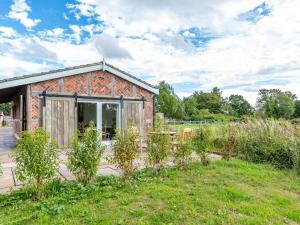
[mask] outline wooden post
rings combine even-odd
[[[19,111],[19,128],[20,126],[19,131],[20,133],[23,129],[23,125],[22,127],[23,123],[23,95],[20,95],[20,103],[19,108],[20,106]]]
[[[27,116],[26,114],[27,118],[27,125],[26,129],[29,130],[31,130],[32,116],[32,104],[31,89],[31,85],[27,85],[26,100]]]

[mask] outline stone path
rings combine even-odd
[[[0,153],[4,152],[13,151],[16,145],[16,140],[14,134],[13,128],[9,127],[0,127]]]
[[[22,183],[16,179],[15,173],[15,169],[16,165],[14,161],[10,155],[12,153],[0,153],[0,162],[2,165],[3,170],[3,174],[0,178],[0,193],[4,194],[8,193],[12,190],[20,188],[22,185]],[[108,149],[104,154],[98,168],[97,176],[118,176],[122,174],[120,170],[116,168],[116,166],[107,162],[105,158],[110,157],[111,153]],[[62,154],[59,158],[59,169],[56,176],[63,180],[74,180],[75,178],[73,174],[67,169],[67,159],[66,155]],[[142,169],[146,167],[145,160],[146,154],[142,152],[134,163],[137,169]],[[216,160],[220,159],[220,156],[211,154],[210,157],[212,160]],[[169,159],[167,163],[168,166],[173,166],[173,160]],[[198,158],[195,154],[192,158]]]

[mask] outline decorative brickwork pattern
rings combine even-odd
[[[47,90],[47,92],[59,92],[59,80],[57,79],[53,79],[55,80],[50,80],[46,81],[33,84],[32,85],[32,91],[41,92],[45,90]]]
[[[92,73],[91,78],[91,95],[94,96],[102,96],[100,95],[108,96],[112,96],[112,79],[111,77],[112,75],[108,73],[104,73],[101,71],[96,71]]]
[[[82,75],[77,75],[66,77],[64,79],[64,93],[73,93],[77,92],[79,94],[83,95],[87,95],[87,74],[80,74]]]
[[[133,94],[133,90],[132,92],[133,86],[133,84],[127,81],[120,78],[116,78],[116,83],[115,81],[116,88],[115,92],[116,96],[121,96],[123,95],[125,97],[134,97]]]
[[[39,119],[40,115],[40,98],[38,97],[32,97],[32,119]]]

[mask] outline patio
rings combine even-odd
[[[12,153],[6,153],[0,153],[0,162],[2,165],[3,170],[3,174],[0,178],[0,193],[4,194],[8,193],[12,190],[20,188],[23,184],[17,180],[15,173],[16,164],[11,156]],[[98,169],[97,176],[118,176],[123,173],[114,165],[109,163],[106,159],[112,153],[110,149],[107,149],[101,159]],[[59,158],[59,169],[57,175],[60,179],[69,181],[76,179],[70,172],[67,167],[67,157],[65,154],[61,154]],[[135,161],[135,165],[137,169],[142,169],[146,167],[145,161],[146,153],[140,153],[138,157]],[[220,159],[220,156],[212,154],[208,155],[212,160],[216,160]],[[172,158],[169,158],[167,164],[169,167],[174,165]],[[197,154],[193,154],[192,156],[195,161],[197,158]]]

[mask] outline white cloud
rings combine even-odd
[[[17,20],[27,28],[29,29],[35,26],[42,21],[38,19],[30,19],[28,16],[28,15],[31,10],[30,6],[27,4],[25,0],[14,0],[14,1],[10,8],[11,9],[8,15],[8,17],[12,18]]]
[[[17,34],[17,32],[13,29],[10,27],[8,27],[0,26],[0,36],[10,38],[15,37]]]
[[[102,35],[98,35],[93,38],[95,45],[100,54],[107,59],[107,58],[110,59],[116,58],[120,59],[123,58],[127,58],[131,59],[132,58],[130,54],[126,48],[120,46],[118,40],[109,35],[105,34],[100,34]]]

